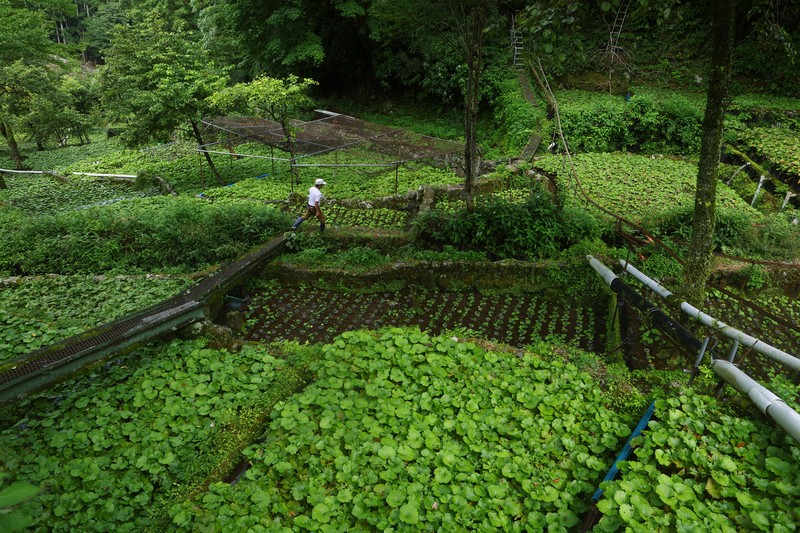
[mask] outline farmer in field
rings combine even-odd
[[[316,217],[320,222],[320,231],[325,231],[325,216],[321,210],[320,203],[322,196],[321,188],[327,183],[321,178],[315,180],[315,184],[309,190],[307,210],[302,216],[297,218],[292,227],[292,231],[296,230],[301,223],[311,217]]]

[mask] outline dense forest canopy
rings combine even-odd
[[[410,1],[357,0],[307,1],[243,0],[234,3],[220,0],[147,0],[141,3],[127,0],[72,2],[65,0],[24,2],[4,0],[0,6],[7,14],[4,21],[37,19],[37,27],[48,32],[51,42],[62,44],[60,55],[99,64],[105,63],[111,40],[124,27],[134,26],[155,13],[175,30],[182,29],[193,44],[205,48],[217,63],[234,69],[232,77],[237,82],[261,75],[284,76],[290,73],[319,80],[321,90],[331,93],[358,87],[366,91],[402,87],[446,100],[461,91],[461,59],[443,42],[449,9],[469,2],[437,2],[425,13]],[[506,63],[512,19],[527,34],[529,47],[536,50],[549,68],[563,76],[589,70],[603,70],[603,52],[619,8],[629,5],[618,43],[627,55],[626,69],[635,77],[666,74],[678,83],[691,82],[705,75],[699,62],[705,62],[709,31],[709,3],[670,0],[591,2],[556,0],[532,3],[512,0],[488,2],[496,10],[490,23],[500,30],[487,33],[487,69],[498,68]],[[798,81],[798,70],[794,60],[800,36],[800,7],[796,2],[752,0],[737,2],[734,56],[735,78],[749,85],[790,94]],[[5,60],[27,58],[39,47],[26,41],[36,35],[18,21],[16,31],[5,32],[0,52]],[[427,23],[442,29],[424,36],[415,30]]]
[[[206,98],[222,86],[251,81],[259,77],[313,79],[317,96],[360,100],[397,96],[437,103],[444,108],[465,109],[467,154],[474,152],[475,118],[497,98],[511,60],[511,31],[521,38],[527,59],[536,58],[560,87],[579,87],[625,94],[633,83],[703,90],[708,82],[712,4],[674,0],[589,2],[550,0],[546,2],[450,0],[439,2],[369,0],[289,1],[259,0],[156,0],[134,1],[0,0],[0,82],[0,129],[18,168],[23,167],[16,134],[35,140],[39,150],[54,141],[63,146],[69,138],[85,139],[89,124],[123,126],[128,143],[167,141],[180,123],[196,139],[198,118],[217,112]],[[775,95],[793,95],[800,81],[800,68],[795,60],[800,34],[800,7],[796,2],[755,0],[736,2],[732,55],[732,93],[762,91]],[[475,165],[468,154],[466,169]]]

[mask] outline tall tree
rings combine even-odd
[[[464,186],[467,208],[470,212],[474,208],[473,188],[478,172],[479,156],[477,144],[477,123],[481,90],[481,78],[484,67],[484,54],[487,35],[501,24],[497,0],[488,2],[484,0],[445,0],[438,2],[415,0],[403,2],[393,2],[389,0],[374,0],[371,12],[374,19],[373,35],[401,37],[415,43],[436,41],[444,45],[445,49],[459,59],[466,68],[466,74],[462,88],[464,111],[465,146],[464,151]]]
[[[249,115],[269,118],[279,124],[284,136],[282,148],[289,153],[293,163],[296,158],[296,129],[293,123],[312,102],[307,95],[307,89],[317,83],[312,79],[299,79],[295,76],[279,79],[262,76],[249,83],[241,83],[224,89],[213,95],[210,99],[216,107],[225,112],[235,111]],[[296,168],[292,163],[292,190],[297,179]]]
[[[703,301],[707,282],[710,276],[712,264],[713,237],[716,220],[716,187],[723,136],[723,123],[728,102],[728,91],[731,72],[731,61],[736,1],[728,0],[711,0],[712,45],[710,70],[697,179],[692,233],[684,275],[683,293],[687,301],[699,303]]]
[[[124,123],[123,139],[131,145],[142,144],[153,140],[168,141],[180,125],[188,123],[199,146],[205,144],[198,125],[202,117],[211,111],[208,97],[225,86],[227,79],[224,69],[217,67],[209,58],[203,47],[198,44],[194,34],[179,29],[171,30],[163,18],[153,16],[120,31],[112,39],[111,47],[106,53],[107,63],[101,73],[102,104],[111,117]],[[217,181],[221,183],[221,179],[210,155],[204,154]]]
[[[37,85],[31,82],[35,69],[41,69],[53,47],[53,43],[48,39],[48,22],[44,13],[19,7],[8,0],[0,0],[0,132],[6,141],[17,168],[22,170],[23,162],[14,132],[22,117],[30,111],[30,106],[33,96],[38,90]]]

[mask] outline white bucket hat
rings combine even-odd
[[[323,179],[319,178],[315,180],[315,185],[326,185],[326,183]]]

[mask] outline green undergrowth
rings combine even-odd
[[[494,137],[493,142],[504,150],[515,156],[521,154],[531,138],[536,133],[545,134],[546,120],[546,111],[543,106],[533,104],[526,99],[519,78],[509,78],[498,83],[498,93],[492,102],[493,119],[496,126],[493,132]]]
[[[364,227],[384,229],[405,230],[408,224],[410,216],[407,211],[402,211],[386,208],[352,208],[334,204],[324,209],[326,216],[328,225],[333,226]]]
[[[219,262],[234,259],[252,247],[265,241],[284,230],[291,224],[288,216],[272,208],[247,202],[228,202],[214,205],[199,199],[181,197],[157,197],[133,200],[50,216],[29,217],[12,211],[0,212],[0,217],[4,230],[0,235],[0,272],[13,275],[94,273],[121,272],[127,273],[176,271],[191,272]]]
[[[620,464],[620,479],[603,483],[604,496],[597,504],[603,516],[595,531],[644,530],[694,531],[699,530],[726,532],[749,531],[794,531],[800,524],[800,488],[797,483],[800,448],[783,430],[771,428],[761,421],[744,419],[721,413],[716,401],[709,397],[682,395],[656,401],[656,419],[651,421],[645,433],[633,441],[633,455]]]
[[[788,128],[764,127],[760,128],[751,128],[742,133],[741,141],[751,152],[756,154],[759,158],[765,160],[765,164],[778,173],[787,177],[800,178],[800,154],[797,149],[799,132]]]
[[[600,237],[602,230],[596,219],[586,211],[572,208],[557,209],[546,191],[538,187],[530,191],[523,202],[509,202],[500,195],[491,197],[476,203],[474,210],[468,213],[465,208],[452,212],[435,209],[420,215],[414,222],[414,237],[418,245],[433,248],[450,245],[462,250],[474,250],[483,252],[493,259],[515,259],[535,260],[555,257],[561,251],[585,240],[593,240]]]
[[[737,208],[721,207],[717,210],[715,230],[712,240],[713,249],[723,253],[760,259],[792,261],[800,257],[800,227],[792,222],[794,213],[787,213],[764,216]],[[652,234],[679,243],[687,243],[691,240],[693,213],[693,206],[684,205],[674,209],[663,211],[646,221],[645,226],[649,228]]]
[[[699,153],[702,123],[706,97],[704,93],[661,89],[639,86],[630,89],[630,98],[601,91],[561,90],[556,92],[562,124],[572,152],[604,152],[631,151],[643,154],[695,155]],[[725,119],[726,140],[734,143],[752,136],[749,132],[754,128],[790,127],[793,131],[788,137],[796,139],[798,127],[797,111],[800,107],[798,98],[783,98],[764,95],[745,94],[734,96]],[[762,136],[769,143],[783,144],[784,133],[762,130]],[[542,131],[546,140],[553,136],[552,125],[546,124]]]
[[[439,250],[418,247],[408,242],[386,241],[379,235],[364,235],[362,239],[354,240],[350,234],[339,240],[338,236],[331,236],[334,232],[328,231],[325,236],[316,232],[296,234],[290,243],[291,253],[286,254],[275,260],[273,264],[285,264],[304,268],[327,269],[337,269],[361,273],[397,262],[408,263],[418,262],[425,263],[437,261],[489,261],[484,253],[476,251],[462,251],[450,246],[446,246]]]
[[[221,479],[237,464],[242,448],[259,434],[273,405],[305,385],[308,350],[289,345],[281,347],[246,346],[236,353],[207,347],[207,340],[179,341],[137,351],[123,359],[109,362],[101,370],[16,404],[12,425],[0,433],[0,469],[10,481],[25,480],[42,489],[42,493],[18,508],[35,522],[30,531],[140,531],[161,529],[166,503],[200,490],[211,479]]]
[[[377,107],[354,102],[328,102],[332,107],[343,112],[364,120],[393,127],[406,129],[419,134],[449,140],[458,140],[463,137],[462,114],[451,107],[443,107],[435,105],[429,105],[423,102],[414,102],[411,106],[407,101],[397,100],[388,100],[381,103]]]
[[[333,170],[326,167],[303,167],[300,172],[300,184],[295,186],[295,192],[304,198],[309,188],[318,177],[324,179],[327,184],[323,191],[323,198],[368,200],[399,194],[403,195],[422,186],[461,183],[463,179],[450,170],[439,169],[419,163],[409,163],[399,167],[396,175],[394,166],[373,168],[346,167]],[[274,175],[259,177],[250,177],[230,186],[205,189],[203,195],[212,199],[241,198],[261,200],[286,200],[291,194],[291,183],[287,172],[283,171]],[[304,164],[323,164],[327,161],[319,157],[312,161],[307,159]],[[365,162],[362,158],[352,163]]]
[[[130,277],[58,276],[23,279],[13,284],[9,282],[0,289],[0,363],[58,341],[155,304],[177,294],[192,283],[187,277],[160,278],[146,276]]]
[[[573,152],[608,152],[629,150],[646,153],[690,154],[699,152],[703,107],[700,95],[658,91],[641,88],[635,88],[629,101],[622,96],[605,93],[573,90],[556,92],[560,115],[566,137]]]
[[[23,156],[26,167],[31,170],[38,170],[43,171],[47,170],[61,172],[70,165],[83,161],[97,161],[116,152],[125,150],[118,138],[108,138],[104,131],[97,130],[90,134],[90,143],[79,145],[69,145],[65,147],[54,147],[48,146],[46,150],[37,150],[33,143],[20,142],[19,147]],[[10,169],[16,168],[5,145],[0,150],[0,167]],[[90,172],[103,172],[95,170]]]

